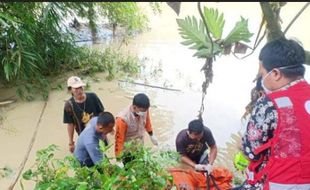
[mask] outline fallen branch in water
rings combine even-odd
[[[8,190],[13,190],[14,187],[21,173],[22,172],[27,161],[32,148],[39,128],[39,126],[47,104],[47,102],[46,100],[43,107],[38,121],[34,132],[31,140],[29,145],[25,156],[22,162],[19,167],[17,172],[12,182],[8,188]]]
[[[10,97],[2,100],[0,100],[0,106],[4,106],[8,104],[14,103],[16,100],[17,99],[11,99],[15,97],[14,95]]]
[[[5,100],[7,101],[2,101],[0,102],[0,106],[4,106],[15,102],[17,100]]]
[[[137,85],[148,86],[146,87],[157,88],[166,90],[175,91],[181,92],[181,90],[179,89],[175,89],[169,88],[158,86],[152,85],[141,83],[133,82],[122,80],[117,80],[120,82],[125,82]]]

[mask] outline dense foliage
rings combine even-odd
[[[73,34],[69,32],[68,27],[64,23],[66,19],[75,17],[88,19],[92,31],[96,32],[96,24],[100,15],[108,19],[109,23],[119,25],[125,28],[128,35],[136,31],[142,31],[147,25],[147,19],[145,15],[140,12],[136,2],[130,2],[116,3],[112,2],[92,3],[88,2],[84,3],[62,2],[41,2],[19,3],[15,2],[13,3],[0,3],[0,78],[3,83],[20,86],[17,90],[17,94],[26,99],[31,100],[32,98],[31,94],[42,94],[44,98],[47,98],[50,87],[50,83],[48,77],[67,70],[69,71],[73,68],[80,68],[81,64],[88,68],[94,64],[92,61],[101,61],[105,55],[104,53],[91,53],[84,48],[80,48],[74,44],[74,38]],[[107,63],[111,60],[105,60],[105,65],[122,68],[113,64],[120,61],[111,61],[114,63]],[[109,75],[113,77],[115,70]],[[106,70],[101,68],[96,70],[104,71]],[[99,64],[95,64],[95,66],[103,65],[104,63]],[[119,54],[114,55],[116,58]],[[96,58],[92,58],[95,54]],[[132,59],[127,62],[132,62]]]
[[[105,157],[101,163],[91,168],[81,167],[78,161],[72,156],[68,156],[63,159],[54,159],[54,152],[57,148],[57,146],[53,145],[38,151],[35,166],[23,173],[23,179],[28,180],[32,180],[36,182],[35,189],[47,189],[68,190],[105,189],[130,189],[134,190],[147,189],[163,189],[172,184],[172,177],[166,169],[168,167],[172,167],[176,162],[179,157],[177,153],[172,151],[153,151],[149,148],[145,148],[140,145],[126,144],[126,147],[131,149],[131,152],[135,159],[127,164],[122,168],[111,163],[112,158]],[[102,151],[106,151],[110,147],[104,147],[103,143],[101,143],[101,147]]]

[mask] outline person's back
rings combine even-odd
[[[91,156],[88,150],[87,151],[88,147],[97,146],[99,143],[99,139],[102,139],[102,135],[98,133],[96,133],[96,129],[95,129],[98,117],[93,117],[86,126],[86,127],[82,132],[78,138],[74,152],[74,156],[82,163],[85,163],[82,165],[91,166],[94,164],[91,161]],[[95,160],[102,159],[102,154],[97,154],[99,155],[92,155],[92,156],[97,159]]]
[[[285,185],[281,184],[281,182],[292,185],[296,188],[301,189],[310,189],[310,129],[309,125],[310,121],[310,85],[304,80],[301,81],[291,86],[285,90],[272,93],[267,95],[272,101],[277,109],[279,120],[277,128],[274,133],[274,137],[270,141],[274,146],[270,145],[271,153],[267,167],[269,171],[268,180],[274,184],[269,186],[284,189],[286,189]],[[308,187],[304,188],[306,183]]]
[[[266,95],[259,99],[256,103],[247,126],[247,130],[243,138],[243,153],[247,156],[250,161],[247,171],[247,179],[241,189],[251,189],[255,188],[262,189],[278,189],[285,190],[289,189],[310,190],[310,130],[309,126],[310,120],[310,87],[303,77],[305,72],[304,64],[305,62],[305,52],[301,45],[294,41],[282,38],[273,41],[266,44],[262,49],[259,56],[260,73],[262,77],[261,83]]]
[[[89,122],[78,138],[76,145],[75,152],[74,150],[74,155],[80,162],[82,166],[86,166],[90,167],[99,162],[103,159],[103,154],[100,150],[99,143],[100,140],[105,140],[107,134],[113,131],[113,127],[115,122],[114,117],[111,113],[107,112],[103,112],[97,117],[93,117]]]

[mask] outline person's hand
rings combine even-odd
[[[198,171],[205,171],[207,167],[207,165],[203,164],[196,164],[195,166],[195,170]]]
[[[74,152],[75,146],[74,142],[70,143],[69,144],[69,150],[72,154]]]
[[[211,173],[213,169],[213,166],[211,164],[207,164],[207,166],[206,170],[208,174],[212,174]]]
[[[125,167],[124,166],[123,162],[118,161],[114,164],[121,168]]]
[[[151,135],[153,136],[150,136],[150,138],[152,142],[154,145],[158,145],[158,140],[156,136],[155,135]]]
[[[208,172],[209,175],[212,171],[213,167],[211,164],[204,165],[206,164],[196,164],[195,166],[195,170],[198,171],[203,171]]]

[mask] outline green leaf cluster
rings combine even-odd
[[[78,161],[72,156],[68,156],[63,159],[54,159],[54,153],[57,148],[54,144],[37,152],[37,157],[35,165],[23,173],[23,180],[31,180],[36,182],[35,190],[74,190],[78,189],[81,190],[92,189],[96,190],[127,189],[137,190],[144,189],[163,189],[172,184],[172,177],[166,168],[173,166],[179,158],[179,154],[174,151],[151,151],[151,149],[135,143],[126,143],[125,145],[135,159],[127,164],[122,168],[109,162],[114,158],[106,157],[98,164],[91,168],[85,167],[81,167]],[[101,143],[101,150],[106,151],[112,146],[102,147],[104,143]],[[122,154],[120,159],[124,158]],[[23,183],[21,183],[22,187],[23,189]]]
[[[8,3],[0,3],[0,78],[1,82],[9,86],[18,86],[16,93],[21,98],[27,100],[34,100],[33,95],[41,94],[44,99],[47,99],[49,91],[53,88],[49,79],[65,71],[71,71],[76,68],[85,67],[95,67],[90,70],[96,71],[105,70],[109,71],[109,78],[112,80],[119,69],[125,72],[136,72],[137,68],[131,64],[137,60],[129,58],[127,61],[126,57],[118,54],[107,52],[108,57],[116,60],[109,60],[102,58],[105,54],[96,53],[95,56],[84,48],[78,47],[74,42],[74,36],[68,29],[64,22],[67,17],[76,15],[82,18],[88,19],[90,27],[96,32],[96,24],[97,18],[101,15],[105,16],[110,23],[115,23],[125,28],[126,34],[131,34],[135,31],[145,28],[147,23],[147,18],[139,9],[136,2],[125,2],[121,3],[109,2],[94,3],[90,2],[31,2],[25,3],[12,2]],[[99,68],[102,64],[108,68]],[[104,62],[99,64],[98,62]]]
[[[253,33],[250,33],[248,29],[248,21],[241,17],[241,20],[236,23],[234,27],[224,39],[222,36],[225,24],[224,14],[219,12],[217,9],[204,7],[203,16],[207,24],[211,39],[208,37],[206,28],[204,24],[202,19],[198,19],[192,15],[192,17],[188,16],[183,19],[177,19],[177,23],[179,27],[179,32],[184,41],[180,43],[184,44],[182,45],[191,46],[188,48],[196,50],[195,56],[199,58],[204,58],[213,57],[216,55],[224,54],[225,47],[233,46],[232,45],[237,42],[248,42]],[[213,50],[211,53],[211,44],[211,40],[213,41]]]

